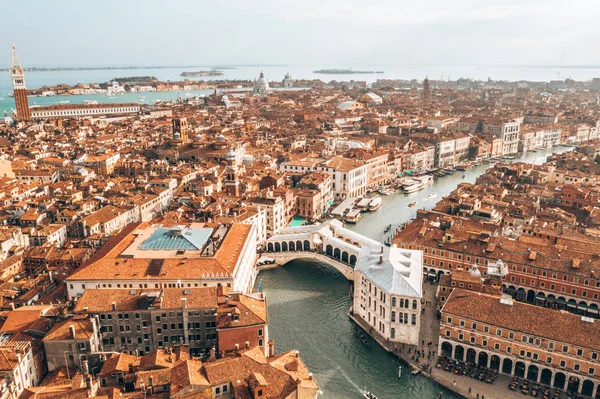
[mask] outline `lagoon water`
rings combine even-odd
[[[298,65],[264,66],[235,66],[235,69],[223,69],[224,76],[192,78],[195,80],[215,81],[232,79],[252,81],[257,78],[262,70],[268,80],[280,81],[288,71],[295,79],[320,79],[327,82],[332,81],[364,80],[371,83],[379,79],[423,79],[426,75],[431,79],[448,79],[469,78],[483,80],[490,78],[497,80],[518,80],[547,81],[569,77],[578,80],[587,80],[600,76],[600,67],[522,66],[416,65],[355,65],[351,66],[337,65]],[[194,67],[178,68],[155,68],[73,71],[51,71],[25,72],[26,86],[31,89],[48,85],[86,83],[100,83],[107,82],[114,78],[134,76],[153,76],[163,81],[178,81],[184,79],[179,75],[184,71],[208,70],[212,65]],[[100,102],[123,102],[127,101],[138,102],[140,96],[146,97],[144,103],[152,103],[158,100],[176,100],[179,92],[162,92],[160,93],[133,93],[111,98],[105,95],[53,97],[48,98],[30,97],[30,104],[48,105],[67,100],[73,103],[81,103],[85,100],[94,100]],[[11,78],[9,71],[0,71],[0,112],[14,108],[14,99],[7,94],[12,93]],[[330,68],[350,68],[355,70],[372,71],[385,71],[381,74],[348,74],[342,75],[314,74],[315,70]],[[189,93],[195,95],[206,94],[210,91]],[[24,66],[29,66],[26,59],[20,59]]]

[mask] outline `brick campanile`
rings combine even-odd
[[[30,118],[30,113],[23,69],[17,56],[15,44],[13,44],[12,60],[11,69],[14,97],[16,106],[17,120],[22,121],[28,121]]]

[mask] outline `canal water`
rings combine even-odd
[[[372,391],[381,399],[403,398],[434,399],[436,393],[443,392],[443,398],[459,398],[434,382],[422,376],[412,377],[406,365],[402,365],[401,377],[399,379],[399,365],[395,358],[373,342],[370,348],[365,347],[355,335],[355,327],[346,315],[352,302],[349,296],[350,284],[342,275],[326,264],[309,260],[295,260],[280,268],[263,271],[259,275],[268,303],[270,337],[275,341],[276,352],[297,349],[323,391],[321,399],[362,398],[361,391],[365,389]],[[474,182],[477,176],[485,171],[490,165],[482,165],[465,172],[459,172],[436,180],[434,184],[417,193],[384,196],[383,205],[377,212],[366,214],[356,226],[347,226],[362,234],[378,240],[384,239],[383,229],[391,223],[395,226],[416,216],[416,208],[431,208],[439,199],[448,194],[461,182]],[[519,160],[538,164],[544,162],[547,155],[553,152],[561,152],[570,149],[563,147],[528,154]],[[417,201],[417,207],[408,208],[408,203]],[[436,198],[428,198],[430,194],[437,194]]]

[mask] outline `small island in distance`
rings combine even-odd
[[[348,69],[323,69],[319,70],[313,71],[313,73],[328,74],[375,74],[373,73],[381,74],[385,72],[383,71],[364,71]]]
[[[209,76],[222,76],[223,74],[224,73],[218,70],[210,70],[208,71],[196,71],[182,72],[180,76],[185,77]]]

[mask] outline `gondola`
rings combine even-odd
[[[367,337],[365,333],[359,329],[356,330],[356,335],[364,345],[368,348],[370,348],[370,345]]]

